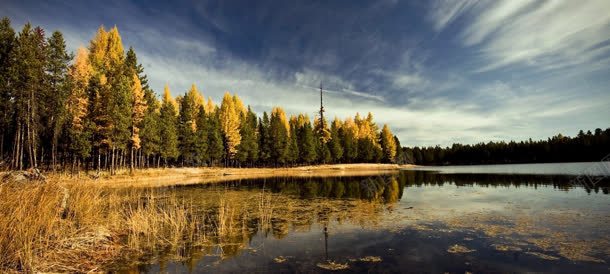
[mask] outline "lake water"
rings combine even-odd
[[[210,185],[195,185],[161,189],[166,193],[171,193],[210,220],[210,236],[198,242],[169,247],[116,266],[116,272],[170,272],[245,272],[328,272],[333,270],[338,272],[433,273],[508,273],[512,272],[597,273],[610,273],[610,208],[609,183],[602,173],[578,177],[581,171],[597,163],[562,164],[421,168],[376,176],[360,177],[280,178],[232,181]]]

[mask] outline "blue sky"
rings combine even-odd
[[[70,50],[87,45],[99,26],[118,26],[125,45],[134,47],[154,89],[159,93],[168,83],[174,95],[183,94],[194,82],[206,97],[211,96],[217,103],[225,91],[236,92],[259,113],[276,105],[282,106],[290,113],[304,112],[313,116],[319,106],[319,98],[314,88],[322,82],[330,90],[325,99],[327,116],[341,118],[371,111],[379,124],[388,123],[404,145],[449,145],[455,142],[470,143],[485,141],[540,139],[560,133],[574,136],[579,129],[608,128],[610,124],[610,0],[572,1],[390,1],[167,1],[8,1],[0,2],[0,16],[8,16],[17,30],[27,21],[42,26],[48,33],[59,28],[64,34]]]

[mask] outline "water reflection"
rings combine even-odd
[[[370,263],[361,258],[376,255],[384,267],[398,271],[405,267],[421,267],[422,260],[434,264],[434,258],[406,258],[387,250],[401,250],[397,245],[411,243],[440,256],[445,256],[448,247],[460,243],[479,251],[468,256],[475,258],[483,252],[499,252],[499,248],[509,250],[533,250],[534,254],[546,254],[569,259],[606,258],[610,252],[608,241],[606,223],[608,216],[591,210],[606,211],[610,206],[603,198],[588,199],[585,191],[592,194],[608,194],[607,182],[602,182],[592,189],[577,188],[570,183],[572,177],[545,175],[456,174],[415,171],[406,171],[395,174],[365,177],[279,178],[249,180],[238,180],[215,184],[157,189],[164,196],[173,196],[187,208],[192,229],[183,230],[180,241],[155,248],[131,264],[122,263],[115,267],[120,272],[160,272],[239,271],[245,269],[260,271],[310,272],[321,269],[315,263],[337,261],[339,265],[348,265],[352,271],[370,271]],[[451,266],[456,262],[443,260],[439,271],[450,269],[466,271],[474,270]],[[570,192],[570,197],[556,194]],[[511,270],[498,266],[497,270]],[[565,245],[579,249],[566,249]],[[590,247],[596,242],[596,250]],[[395,263],[402,260],[409,263]],[[387,237],[394,239],[388,243]],[[416,251],[403,251],[410,254]]]

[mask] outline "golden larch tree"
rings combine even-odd
[[[141,82],[138,76],[135,73],[133,76],[132,97],[132,135],[131,139],[133,148],[138,149],[140,148],[139,130],[147,108],[146,101],[144,97],[144,92],[142,88]]]
[[[221,129],[226,141],[226,146],[227,154],[229,159],[233,159],[237,151],[237,146],[241,143],[240,126],[240,120],[241,118],[240,111],[236,108],[234,99],[228,91],[224,95],[220,108],[220,117]]]

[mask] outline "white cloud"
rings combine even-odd
[[[516,64],[528,65],[543,69],[554,69],[583,64],[595,64],[598,58],[608,54],[609,50],[608,45],[599,47],[607,42],[610,36],[610,1],[604,0],[576,1],[545,1],[505,0],[486,2],[475,6],[468,13],[471,17],[466,26],[459,36],[464,46],[479,46],[487,64],[477,71],[488,71]],[[454,1],[438,2],[432,9],[432,15],[444,10],[445,16],[432,16],[434,27],[444,26],[466,9]]]
[[[463,13],[477,2],[470,0],[461,1],[443,0],[432,1],[432,5],[428,15],[429,20],[431,20],[436,31],[441,31]]]

